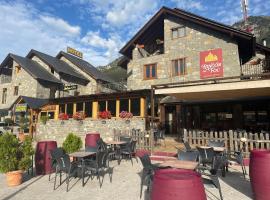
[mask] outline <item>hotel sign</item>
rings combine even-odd
[[[17,104],[15,107],[15,112],[26,112],[27,108],[27,104]]]
[[[201,79],[208,78],[223,77],[223,67],[222,54],[222,50],[220,47],[219,49],[215,49],[206,51],[200,52],[200,77]]]
[[[67,53],[69,53],[76,56],[80,58],[83,58],[83,53],[74,49],[70,47],[67,47]]]
[[[78,88],[78,85],[65,85],[64,87],[64,91],[75,90]]]

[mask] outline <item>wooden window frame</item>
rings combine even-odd
[[[2,104],[6,104],[7,100],[7,88],[3,88],[2,93]],[[5,91],[5,92],[4,93],[4,91]],[[4,96],[4,94],[5,94],[5,95]]]
[[[19,90],[19,86],[14,86],[14,96],[18,96]]]
[[[21,71],[21,66],[17,65],[16,67],[15,65],[15,73],[16,75],[20,73]]]
[[[181,76],[187,75],[187,64],[186,66],[187,62],[187,57],[182,57],[180,58],[171,60],[171,64],[172,74],[171,72],[172,76],[172,77]],[[184,60],[185,62],[185,69],[183,74],[181,74],[180,66],[178,66],[178,74],[176,74],[174,70],[175,70],[174,62],[177,61],[181,61],[179,60]]]
[[[182,38],[186,36],[187,34],[186,30],[186,26],[182,25],[183,26],[179,26],[177,27],[171,28],[171,37],[172,41],[174,39]],[[179,34],[178,30],[182,28],[184,28],[184,35],[183,36],[179,36]],[[173,35],[173,31],[177,30],[175,31],[177,31],[177,37],[174,38]]]
[[[152,63],[144,65],[143,69],[144,75],[144,80],[148,80],[157,79],[157,63]],[[150,66],[150,77],[147,77],[146,74],[146,70],[147,66]],[[156,74],[155,72],[155,77],[152,76],[152,69],[154,65],[155,67],[155,68]]]

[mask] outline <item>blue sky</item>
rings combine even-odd
[[[0,0],[0,63],[9,52],[19,55],[25,56],[31,48],[53,55],[69,46],[76,48],[84,53],[84,58],[94,65],[105,65],[114,59],[119,56],[118,51],[147,21],[156,12],[163,6],[181,8],[194,13],[226,24],[232,24],[242,18],[240,0],[31,0],[18,0],[12,1]],[[270,15],[270,0],[249,0],[249,15]]]

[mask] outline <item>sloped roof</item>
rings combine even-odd
[[[246,42],[250,41],[250,46],[252,46],[255,40],[255,37],[251,34],[249,33],[218,22],[202,17],[186,11],[177,8],[173,9],[166,7],[162,7],[133,37],[126,44],[120,51],[120,53],[130,58],[131,58],[131,52],[134,47],[134,45],[138,42],[140,37],[148,31],[158,20],[166,18],[170,16],[183,19],[208,28],[225,34],[229,34],[231,36],[235,36],[236,38],[240,38],[246,41]],[[253,55],[255,50],[253,47],[252,51]]]
[[[62,84],[62,82],[56,78],[45,69],[36,62],[28,58],[27,58],[12,54],[8,54],[8,55],[1,64],[0,66],[1,68],[11,59],[12,59],[16,62],[28,73],[34,78],[38,80],[38,79],[51,82],[53,83]]]
[[[72,55],[62,51],[61,52],[60,51],[56,57],[59,59],[63,56],[68,60],[78,67],[83,71],[89,75],[90,76],[97,80],[101,80],[107,82],[114,82],[112,79],[105,74],[101,72],[95,67],[88,62],[84,60]]]
[[[89,81],[88,79],[81,74],[74,70],[73,68],[63,61],[60,60],[54,57],[44,53],[32,49],[28,54],[26,57],[31,59],[35,54],[38,58],[39,58],[44,62],[54,69],[56,72],[61,74],[61,73],[76,77],[77,78],[87,81]]]
[[[23,96],[19,96],[14,102],[11,106],[10,109],[14,106],[14,104],[18,103],[21,99],[22,100],[32,109],[37,109],[43,106],[44,105],[46,105],[49,101],[49,99],[44,99],[31,97]]]

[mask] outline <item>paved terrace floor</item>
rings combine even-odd
[[[10,188],[6,186],[5,178],[5,174],[0,174],[0,200],[7,200],[14,199],[23,200],[46,200],[50,199],[55,200],[75,200],[80,199],[103,200],[139,200],[140,190],[140,172],[142,168],[141,162],[137,163],[134,159],[134,165],[132,166],[130,161],[122,161],[120,165],[113,161],[111,165],[114,167],[112,184],[110,183],[108,175],[105,175],[104,182],[101,189],[99,186],[99,182],[95,177],[92,181],[90,178],[83,188],[81,184],[81,180],[77,179],[72,179],[70,183],[70,191],[66,193],[66,184],[64,183],[54,191],[53,189],[54,177],[53,175],[51,181],[48,180],[48,175],[42,176],[37,176],[26,181],[20,186]],[[251,192],[250,183],[248,180],[244,180],[239,167],[234,166],[232,169],[230,166],[230,171],[225,178],[220,179],[222,191],[225,200],[245,200],[251,199]],[[208,200],[215,200],[219,199],[218,190],[211,186],[205,185]],[[144,192],[141,200],[149,200],[149,196],[147,192]]]

